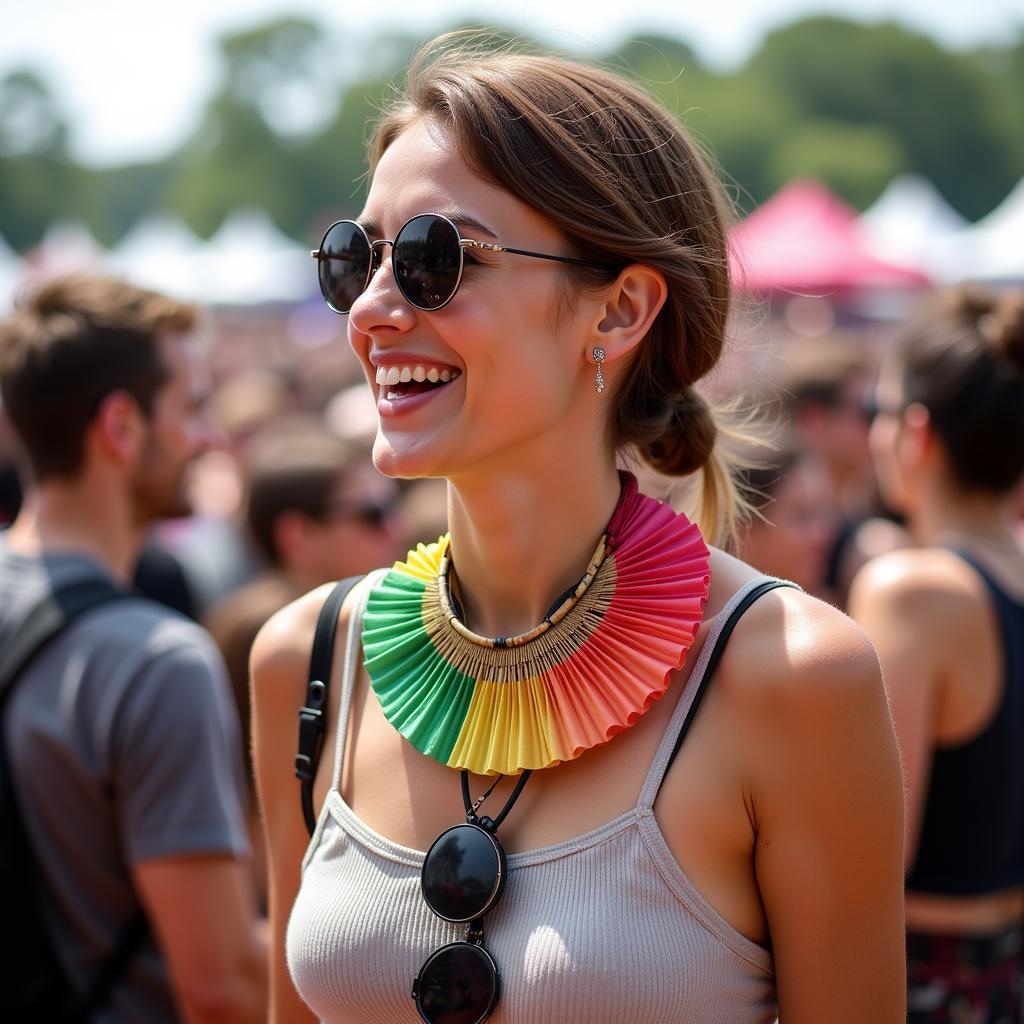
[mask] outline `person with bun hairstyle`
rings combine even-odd
[[[1019,1021],[1022,1007],[1022,922],[1024,918],[1024,548],[1016,520],[1024,468],[1024,293],[997,295],[967,286],[942,295],[907,331],[879,378],[871,443],[884,495],[905,514],[917,547],[879,557],[860,571],[851,593],[851,613],[876,644],[890,696],[906,777],[909,1008],[911,1023],[969,1021],[975,1024]]]
[[[703,155],[670,114],[621,76],[566,59],[481,47],[456,36],[430,44],[411,67],[404,92],[378,123],[370,147],[371,187],[359,219],[331,224],[314,256],[327,303],[347,318],[348,338],[378,402],[374,464],[389,477],[447,479],[449,534],[357,584],[328,630],[336,638],[327,700],[302,715],[328,724],[305,824],[294,775],[296,709],[323,688],[308,684],[311,644],[331,587],[315,591],[273,617],[256,640],[252,660],[255,760],[269,849],[274,1022],[652,1022],[895,1024],[903,1020],[902,809],[898,756],[876,657],[860,629],[832,607],[755,571],[719,548],[738,509],[724,438],[730,431],[697,390],[722,353],[730,304],[726,200]],[[695,522],[641,492],[623,466],[631,459],[698,483]]]

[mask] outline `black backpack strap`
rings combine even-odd
[[[300,783],[300,794],[303,816],[311,836],[316,829],[316,817],[313,802],[313,786],[322,750],[323,740],[326,729],[325,713],[329,688],[337,623],[341,608],[349,592],[364,577],[354,576],[339,581],[330,593],[321,610],[317,621],[311,653],[306,700],[299,712],[298,749],[295,760],[295,773]]]
[[[31,662],[52,641],[77,618],[94,608],[132,595],[105,578],[97,576],[75,581],[56,588],[31,607],[0,656],[0,708],[4,707]],[[148,920],[141,907],[121,932],[114,949],[91,980],[82,997],[72,997],[72,1005],[66,1008],[67,1020],[89,1021],[94,1012],[105,1005],[115,985],[133,958],[149,930]],[[0,727],[0,771],[5,775],[16,842],[21,848],[25,864],[31,874],[31,863],[29,840],[14,791],[2,727]]]
[[[689,708],[662,775],[662,784],[680,749],[723,653],[727,642],[739,620],[751,605],[765,594],[773,590],[784,587],[799,589],[795,583],[778,579],[770,578],[750,590],[734,609],[723,626],[710,655],[693,700]]]
[[[126,593],[112,582],[102,577],[93,577],[72,582],[47,594],[26,614],[13,634],[13,638],[0,653],[0,707],[4,704],[30,661],[75,618],[101,604],[124,597]]]

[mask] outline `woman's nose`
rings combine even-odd
[[[416,322],[415,310],[402,294],[396,283],[390,248],[378,242],[376,265],[364,290],[353,303],[349,313],[349,327],[360,333],[369,335],[382,328],[406,330]]]

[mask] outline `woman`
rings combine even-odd
[[[360,221],[331,226],[318,252],[322,286],[333,309],[348,313],[348,337],[379,400],[374,463],[388,476],[447,478],[450,538],[411,553],[409,561],[357,588],[338,621],[330,729],[314,793],[321,816],[310,852],[292,773],[295,710],[303,700],[313,627],[326,595],[317,591],[270,620],[252,655],[257,773],[270,847],[275,1021],[403,1021],[770,1021],[780,1006],[786,1024],[903,1019],[899,764],[876,661],[861,633],[835,611],[792,589],[769,592],[742,617],[689,731],[685,727],[704,642],[759,582],[756,572],[720,551],[708,552],[695,527],[618,475],[615,452],[631,448],[655,468],[678,476],[701,470],[703,522],[711,538],[731,509],[729,476],[716,442],[716,420],[693,386],[715,364],[723,343],[729,292],[721,193],[693,145],[666,112],[617,76],[558,59],[463,50],[456,42],[437,45],[411,70],[406,97],[382,119],[371,145],[372,184]]]
[[[879,380],[871,442],[886,499],[906,513],[917,548],[879,557],[860,572],[851,595],[851,612],[877,646],[889,691],[907,779],[907,922],[909,933],[910,1017],[913,1022],[1017,1022],[1021,1011],[1021,923],[1024,916],[1024,549],[1016,529],[1016,496],[1024,471],[1024,296],[963,290],[948,293],[909,330]]]
[[[759,571],[793,581],[806,591],[827,599],[826,584],[829,552],[837,537],[840,523],[840,511],[835,501],[824,464],[817,455],[788,440],[776,445],[767,458],[759,452],[760,463],[743,469],[739,478],[744,492],[749,494],[759,514],[749,517],[738,532],[736,550],[741,558]]]

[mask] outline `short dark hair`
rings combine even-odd
[[[361,447],[342,439],[313,419],[298,417],[266,428],[251,441],[246,456],[246,482],[245,521],[251,535],[263,556],[275,567],[280,567],[282,560],[275,541],[274,525],[279,516],[288,511],[298,511],[313,519],[321,519],[327,514],[332,495],[338,483],[355,464],[367,461],[367,454]]]
[[[1024,330],[1024,291],[1008,291],[1000,295],[973,284],[942,292],[905,330],[898,346],[905,404],[920,403],[927,408],[933,427],[945,447],[955,479],[965,489],[997,494],[1009,492],[1024,475]]]
[[[82,467],[85,435],[104,397],[121,389],[133,397],[144,414],[151,414],[155,395],[168,376],[157,344],[163,335],[193,331],[200,320],[196,307],[113,278],[76,274],[53,280],[18,301],[11,316],[0,325],[0,393],[6,413],[23,446],[36,480],[73,477]]]
[[[873,364],[867,353],[851,341],[828,340],[817,341],[794,352],[781,375],[781,402],[786,412],[791,416],[797,411],[808,406],[817,406],[831,409],[840,406],[847,399],[844,390],[848,381],[873,372]]]

